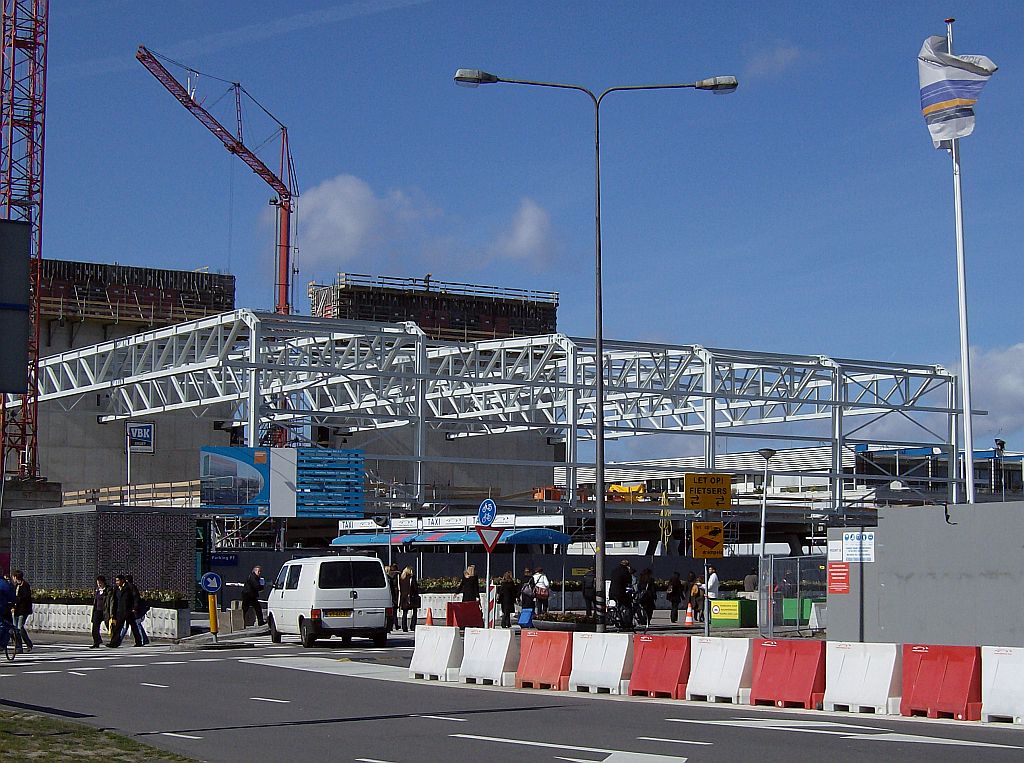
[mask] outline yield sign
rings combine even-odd
[[[504,528],[496,528],[480,526],[476,526],[476,531],[488,554],[493,551],[504,531]]]

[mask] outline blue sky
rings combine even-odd
[[[957,366],[958,346],[952,193],[949,158],[933,148],[919,110],[916,56],[925,36],[944,33],[944,17],[956,15],[955,52],[986,54],[1000,66],[979,100],[976,133],[962,142],[968,279],[976,404],[994,413],[976,424],[979,445],[1000,434],[1013,450],[1024,446],[1024,353],[1019,305],[1021,242],[1024,2],[795,3],[791,2],[524,2],[492,4],[445,1],[146,3],[98,0],[51,4],[44,249],[45,257],[236,273],[239,305],[266,308],[273,303],[273,230],[268,187],[228,153],[133,58],[139,43],[222,78],[239,80],[289,127],[299,180],[299,295],[309,280],[329,281],[338,271],[463,281],[561,292],[560,330],[593,336],[593,196],[592,110],[583,94],[503,84],[467,90],[451,82],[456,67],[482,68],[506,77],[578,83],[599,90],[612,85],[685,82],[721,73],[739,77],[739,92],[723,98],[691,90],[611,94],[601,109],[607,337]],[[198,94],[212,104],[225,92],[223,84],[200,78]],[[255,115],[247,133],[258,143],[271,132]]]

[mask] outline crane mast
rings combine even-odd
[[[173,76],[151,51],[140,45],[135,58],[202,124],[222,142],[226,149],[244,162],[276,192],[277,198],[271,201],[277,208],[275,309],[278,314],[291,313],[291,288],[292,276],[291,253],[291,218],[294,207],[294,200],[298,195],[293,162],[289,149],[287,128],[267,112],[280,128],[280,173],[275,173],[251,150],[243,143],[240,97],[242,89],[239,83],[231,83],[235,93],[237,130],[234,134],[197,102],[187,88]]]
[[[37,428],[40,319],[39,291],[41,275],[44,147],[46,87],[46,62],[48,19],[48,0],[3,0],[0,84],[0,213],[5,219],[28,221],[31,229],[28,357],[27,388],[18,405],[9,406],[5,395],[0,395],[0,481],[4,480],[8,467],[8,456],[14,453],[19,479],[34,479],[39,476]]]

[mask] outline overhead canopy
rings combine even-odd
[[[409,545],[481,545],[481,540],[476,532],[448,531],[418,532],[362,534],[357,533],[341,535],[332,541],[332,546],[365,546],[390,545],[394,546]],[[516,545],[568,545],[572,538],[567,534],[548,528],[524,528],[516,530],[506,530],[499,539],[499,544]]]

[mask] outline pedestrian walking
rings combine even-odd
[[[678,571],[675,571],[668,582],[666,589],[666,597],[670,605],[670,623],[677,623],[678,619],[680,605],[684,598],[684,584]]]
[[[690,604],[693,610],[695,618],[698,622],[704,621],[704,610],[703,603],[704,599],[703,586],[703,582],[699,577],[693,576],[694,580],[690,589]]]
[[[0,578],[0,634],[3,634],[3,641],[0,645],[0,648],[6,648],[9,643],[14,627],[13,623],[12,614],[15,602],[15,590],[6,571]]]
[[[408,614],[412,612],[411,630],[415,631],[418,618],[418,609],[421,603],[421,599],[415,574],[412,568],[407,566],[402,572],[399,579],[399,603],[402,610],[402,632],[409,632]]]
[[[644,625],[649,627],[651,622],[656,605],[656,591],[653,574],[650,568],[645,568],[640,574],[637,583],[637,603],[643,615],[643,621]]]
[[[265,581],[262,575],[262,569],[260,565],[255,565],[252,569],[243,586],[241,603],[243,614],[243,623],[248,621],[248,610],[254,609],[257,626],[264,626],[264,619],[262,607],[259,596],[265,585]]]
[[[135,646],[142,646],[142,642],[133,618],[134,604],[132,591],[128,584],[126,574],[120,574],[115,577],[114,627],[111,633],[111,639],[107,646],[114,649],[120,646],[129,627],[132,631],[132,635],[135,639]]]
[[[758,590],[758,567],[753,567],[748,574],[743,578],[744,592],[754,592]]]
[[[466,569],[458,587],[456,593],[461,594],[463,603],[473,601],[479,602],[479,580],[475,570],[475,565],[469,565]]]
[[[132,574],[126,575],[127,585],[131,588],[133,607],[132,616],[135,627],[133,633],[137,633],[138,637],[141,641],[142,646],[148,645],[151,642],[144,626],[144,620],[150,608],[149,604],[142,595],[140,590],[134,582]]]
[[[392,613],[390,629],[395,631],[399,630],[398,618],[397,615],[399,607],[399,582],[400,574],[398,564],[393,563],[387,567],[387,575],[392,602]]]
[[[14,570],[11,574],[13,584],[15,588],[15,601],[13,609],[13,618],[17,652],[24,651],[28,653],[32,651],[33,645],[26,628],[26,621],[32,613],[32,595],[30,586],[25,579],[21,570]]]
[[[548,610],[548,602],[550,595],[550,582],[548,578],[541,567],[537,567],[534,572],[533,576],[535,585],[535,610],[537,614],[545,614]]]
[[[102,645],[101,624],[110,629],[110,623],[114,616],[113,608],[114,604],[113,593],[104,576],[100,575],[96,579],[96,586],[94,591],[91,616],[93,644],[91,648],[98,648]]]
[[[615,601],[619,614],[621,623],[625,629],[632,630],[633,610],[633,589],[632,570],[627,559],[622,559],[619,564],[610,574],[609,597]]]
[[[596,613],[596,599],[597,595],[596,578],[594,571],[592,569],[583,575],[582,586],[582,596],[584,601],[587,618],[594,617]]]
[[[523,572],[523,576],[520,582],[520,605],[522,609],[534,609],[535,603],[535,583],[532,568],[526,567]]]
[[[498,597],[502,614],[501,627],[506,628],[511,627],[511,617],[515,610],[515,606],[519,591],[519,586],[513,575],[512,571],[509,570],[505,572],[500,580],[498,588]]]

